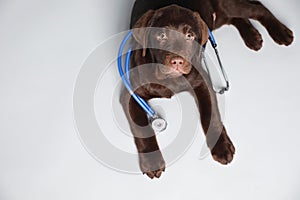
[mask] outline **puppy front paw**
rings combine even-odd
[[[290,45],[293,41],[294,38],[293,33],[291,30],[281,23],[279,22],[275,23],[270,24],[268,31],[270,35],[273,39],[274,41],[280,45],[286,45],[286,46]]]
[[[211,153],[214,160],[224,165],[229,164],[233,159],[234,154],[235,152],[235,148],[231,141],[227,135],[227,134],[222,133],[218,141],[214,147],[212,148]]]
[[[155,152],[145,153],[141,153],[139,154],[140,168],[144,175],[145,173],[149,178],[153,179],[154,177],[159,178],[161,175],[165,170],[165,162],[162,156],[160,151],[159,150]]]

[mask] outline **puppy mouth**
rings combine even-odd
[[[183,73],[178,69],[173,69],[168,66],[163,65],[159,65],[158,67],[159,73],[163,75],[167,78],[173,78],[178,77],[183,75]]]
[[[184,70],[181,68],[173,68],[169,66],[159,66],[159,68],[160,72],[166,75],[171,75],[178,76],[182,75],[187,74],[190,72],[186,70]]]
[[[179,56],[173,56],[165,59],[165,64],[159,65],[157,66],[156,75],[158,79],[175,78],[184,75],[189,74],[191,70],[191,64],[181,57]]]

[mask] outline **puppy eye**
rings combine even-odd
[[[157,38],[159,40],[167,40],[168,38],[166,33],[163,32],[159,34]]]
[[[194,40],[195,38],[193,34],[191,33],[187,33],[186,36],[186,40]]]

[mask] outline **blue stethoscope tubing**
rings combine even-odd
[[[141,107],[147,114],[152,122],[152,127],[158,131],[163,131],[166,127],[166,121],[160,117],[158,115],[145,100],[138,95],[133,91],[132,86],[130,82],[130,61],[131,51],[132,51],[131,47],[128,48],[125,59],[125,74],[123,70],[122,60],[123,52],[127,42],[131,38],[132,34],[132,30],[130,30],[126,35],[123,40],[120,46],[118,53],[118,60],[117,58],[118,68],[119,74],[121,78],[124,85],[130,94]],[[225,93],[223,92],[229,90],[229,83],[227,75],[224,68],[223,67],[217,48],[217,44],[215,39],[211,31],[209,29],[209,39],[212,46],[214,48],[223,77],[226,83],[226,87],[225,87],[219,91],[215,91],[221,94]],[[207,70],[209,74],[209,71],[205,56],[204,57],[204,63]],[[208,77],[211,79],[211,76]],[[202,49],[205,50],[205,48]]]
[[[128,50],[125,59],[125,72],[124,74],[122,63],[122,56],[124,48],[126,45],[127,41],[131,38],[132,34],[132,31],[130,30],[125,37],[120,46],[118,54],[118,70],[123,83],[128,91],[135,100],[141,107],[149,116],[150,118],[154,118],[155,116],[155,112],[148,103],[133,91],[130,81],[130,60],[131,52],[131,48],[130,46]]]

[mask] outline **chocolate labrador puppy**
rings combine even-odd
[[[250,23],[249,18],[256,19],[264,25],[273,39],[279,44],[289,45],[293,40],[293,35],[290,30],[275,18],[273,14],[257,1],[239,0],[137,0],[133,8],[131,22],[134,39],[132,43],[134,50],[131,57],[131,68],[132,72],[130,77],[132,85],[138,95],[147,101],[153,98],[171,98],[174,94],[184,91],[190,92],[195,99],[200,113],[200,118],[208,146],[214,159],[222,164],[227,164],[232,161],[235,150],[234,146],[227,134],[219,113],[216,95],[207,75],[201,66],[201,46],[207,42],[209,36],[208,27],[212,30],[226,24],[233,24],[239,31],[247,46],[252,49],[257,50],[261,48],[262,42],[261,34]],[[165,169],[165,163],[157,142],[155,134],[149,122],[148,116],[124,88],[121,95],[120,100],[130,125],[138,152],[141,171],[151,178],[159,178]]]
[[[292,43],[293,39],[293,33],[274,16],[263,4],[258,1],[252,0],[136,0],[132,12],[132,16],[130,26],[132,28],[140,17],[145,14],[149,10],[155,10],[169,5],[174,4],[190,9],[190,10],[198,12],[209,28],[212,30],[216,29],[226,24],[233,24],[238,30],[245,43],[250,49],[259,50],[262,46],[263,41],[261,35],[251,23],[249,19],[257,20],[265,27],[272,38],[275,42],[281,45],[288,45]]]

